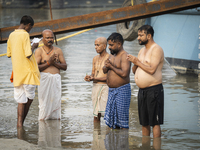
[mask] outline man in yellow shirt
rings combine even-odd
[[[27,114],[28,114],[29,108],[35,96],[35,91],[36,85],[40,85],[40,75],[36,60],[33,54],[34,49],[38,47],[38,43],[34,43],[31,48],[30,36],[29,38],[29,33],[32,28],[34,24],[34,20],[29,16],[23,16],[21,19],[19,27],[9,35],[9,38],[7,42],[7,57],[11,57],[12,63],[13,75],[14,95],[14,99],[17,101],[18,105],[18,114],[17,127],[22,127]]]

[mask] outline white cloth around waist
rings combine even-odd
[[[61,78],[60,74],[54,74],[41,72],[40,86],[38,86],[38,91],[39,109],[39,116],[38,120],[56,119],[60,119],[61,117]]]
[[[101,84],[93,83],[92,94],[93,111],[93,116],[97,117],[99,112],[100,113],[103,115],[104,115],[107,102],[108,96],[108,92],[109,86],[108,88],[107,84]]]
[[[27,103],[28,99],[29,99],[33,100],[35,96],[35,91],[36,85],[33,85],[23,84],[19,86],[15,86],[14,89],[14,99],[15,99],[17,103]]]

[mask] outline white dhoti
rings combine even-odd
[[[99,84],[93,83],[92,94],[93,111],[93,114],[96,118],[98,115],[98,113],[105,113],[105,110],[107,102],[108,96],[108,92],[109,88],[108,88],[107,84]]]
[[[60,119],[61,117],[61,78],[60,74],[55,74],[45,73],[41,72],[40,86],[38,86],[38,91],[39,109],[39,120],[56,119]]]
[[[14,87],[14,99],[15,99],[17,103],[27,103],[28,99],[29,99],[33,100],[35,96],[35,91],[36,85],[32,85],[22,84],[22,85]]]

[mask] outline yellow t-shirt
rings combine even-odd
[[[7,42],[7,55],[9,58],[10,56],[12,61],[13,77],[13,81],[14,87],[17,86],[24,84],[39,85],[40,83],[40,74],[36,60],[34,55],[33,55],[29,58],[26,57],[32,55],[30,39],[28,32],[22,29],[17,29],[11,33]]]

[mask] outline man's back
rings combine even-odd
[[[10,34],[7,45],[7,55],[9,58],[10,56],[12,60],[13,76],[14,80],[13,81],[14,86],[18,86],[22,84],[29,84],[38,85],[39,83],[39,72],[36,61],[34,56],[32,56],[30,55],[32,55],[31,46],[30,42],[29,35],[25,30],[21,29],[16,29],[15,31]],[[31,56],[31,57],[29,58],[26,57],[30,56]]]

